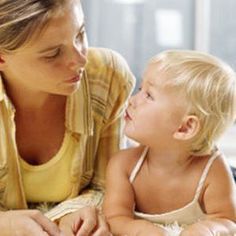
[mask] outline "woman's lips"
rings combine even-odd
[[[75,83],[79,81],[80,81],[81,78],[79,74],[78,76],[76,76],[71,79],[67,80],[68,83]]]
[[[125,112],[125,119],[126,121],[131,120],[132,120],[131,115],[130,117],[129,113],[127,109]]]
[[[69,83],[75,83],[81,80],[81,79],[83,75],[84,69],[82,68],[78,70],[78,75],[77,75],[70,79],[65,82]]]

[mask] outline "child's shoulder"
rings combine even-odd
[[[232,173],[231,173],[229,164],[226,158],[223,154],[220,153],[217,157],[213,162],[209,170],[208,177],[209,180],[222,179],[227,179],[232,177]]]
[[[140,157],[145,147],[143,146],[137,146],[139,147],[135,147],[121,150],[114,154],[109,162],[109,167],[110,165],[115,166],[112,168],[119,168],[126,171],[126,172],[130,173],[134,166],[136,164]]]

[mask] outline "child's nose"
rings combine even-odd
[[[139,93],[134,94],[136,95],[131,96],[130,101],[129,99],[129,104],[133,107],[135,108],[138,104],[140,99],[139,97]]]
[[[131,96],[129,100],[129,105],[134,106],[134,96]]]

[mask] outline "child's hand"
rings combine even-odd
[[[191,225],[186,228],[181,232],[180,236],[215,236],[209,229],[207,226],[200,223],[196,223],[192,225]]]
[[[163,228],[158,226],[154,226],[153,224],[151,225],[144,227],[136,234],[134,235],[143,236],[167,236],[169,235],[167,231]]]
[[[92,207],[85,207],[75,211],[77,212],[70,213],[66,215],[61,218],[59,223],[59,227],[63,233],[67,236],[91,235],[104,236],[111,236],[111,234],[109,231],[108,226],[106,222],[104,217],[100,214],[99,213],[96,208]]]

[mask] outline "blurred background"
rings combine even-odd
[[[119,52],[127,61],[132,71],[137,79],[137,88],[146,63],[149,58],[161,51],[174,48],[183,49],[193,49],[208,52],[224,60],[236,70],[236,19],[235,14],[236,4],[236,0],[134,0],[82,0],[86,21],[86,25],[88,36],[90,46],[95,46],[111,48]],[[236,167],[236,126],[235,124],[219,142],[219,145],[229,159],[230,163]]]

